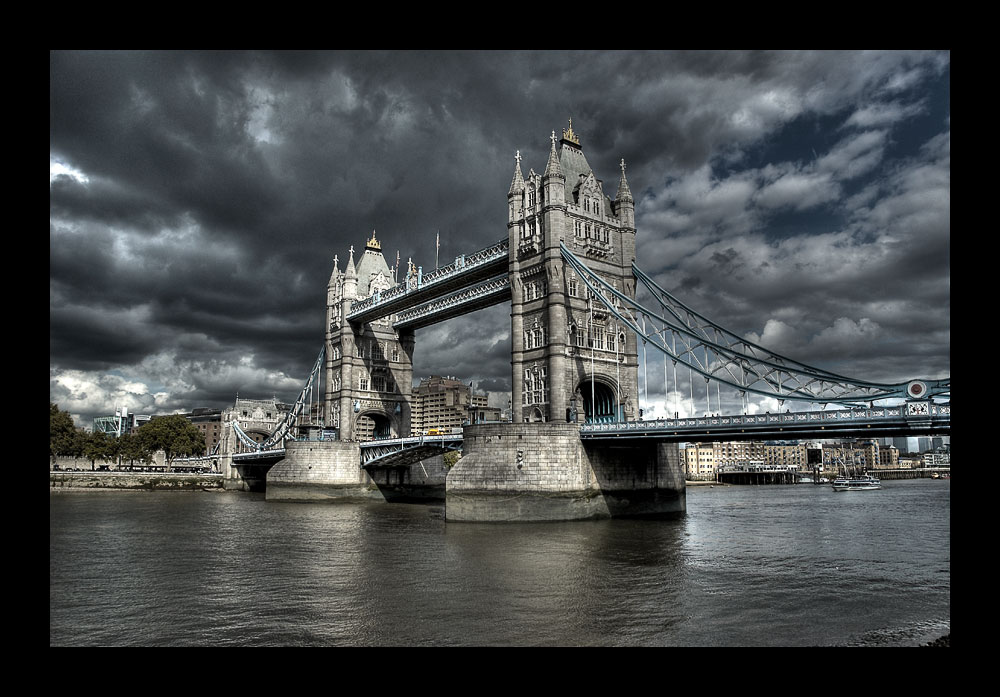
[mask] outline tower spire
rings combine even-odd
[[[543,175],[546,177],[554,175],[562,176],[563,174],[560,162],[560,159],[556,149],[556,141],[557,141],[554,130],[553,130],[550,138],[551,142],[549,157]]]
[[[520,164],[521,160],[521,156],[519,150],[515,154],[516,165],[514,174],[508,195],[514,194],[524,190],[525,186]]]
[[[626,164],[623,158],[620,163],[621,176],[616,196],[616,201],[621,202],[626,201],[631,202],[635,202],[630,191],[625,173]]]

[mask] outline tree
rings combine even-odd
[[[123,433],[117,440],[115,454],[122,461],[127,460],[130,465],[138,461],[148,465],[152,460],[152,453],[144,448],[142,441],[137,434],[127,433]]]
[[[102,431],[96,431],[86,435],[83,444],[83,455],[91,461],[92,471],[95,467],[95,460],[100,459],[105,460],[110,459],[114,456],[116,448],[115,439]]]
[[[168,471],[174,458],[178,457],[204,453],[205,447],[204,435],[189,421],[181,415],[155,417],[138,429],[137,434],[144,449],[149,452],[164,450]]]
[[[68,412],[60,410],[56,404],[50,402],[50,457],[54,460],[58,456],[77,456],[81,454],[83,442],[81,436],[81,432],[75,427],[72,417]]]

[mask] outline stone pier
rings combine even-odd
[[[676,444],[642,443],[624,445],[585,443],[579,439],[579,425],[571,423],[505,423],[470,426],[465,429],[463,456],[448,474],[446,486],[446,517],[448,521],[477,522],[577,520],[619,517],[674,517],[686,511],[686,492],[682,465]]]
[[[360,448],[358,442],[342,441],[296,441],[287,443],[285,457],[268,471],[266,485],[266,500],[307,502],[364,500],[381,501],[409,501],[444,500],[446,469],[441,456],[406,466],[372,467],[369,472],[360,467]]]

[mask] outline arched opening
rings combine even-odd
[[[529,422],[535,423],[536,422],[544,422],[544,416],[539,408],[536,407],[530,411],[529,418]]]
[[[616,408],[616,399],[613,387],[598,380],[585,379],[580,384],[578,390],[583,402],[583,406],[586,422],[593,423],[615,422],[620,420],[620,412]]]
[[[370,412],[359,415],[355,425],[355,438],[360,441],[364,441],[388,438],[392,437],[392,426],[391,421],[388,416],[377,412]]]

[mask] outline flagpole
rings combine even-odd
[[[440,234],[438,230],[436,240],[436,251],[435,264],[435,268],[439,268],[439,260],[440,238]]]

